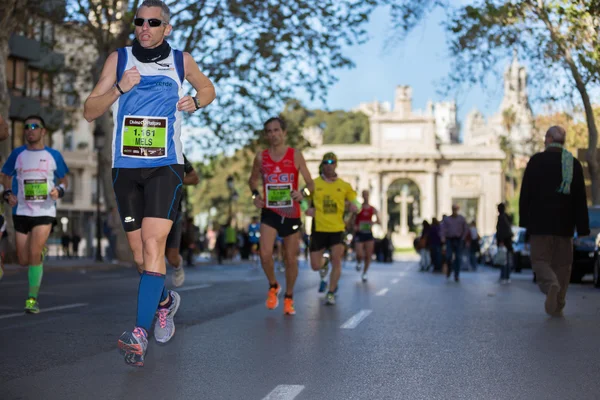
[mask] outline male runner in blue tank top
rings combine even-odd
[[[155,340],[165,343],[174,335],[173,317],[179,305],[179,296],[165,288],[166,267],[164,258],[166,240],[177,213],[183,182],[183,155],[180,135],[183,112],[193,112],[211,103],[216,96],[213,84],[200,70],[190,54],[171,49],[165,39],[172,31],[169,8],[160,0],[145,0],[137,11],[135,20],[135,39],[132,46],[119,49],[108,57],[98,83],[85,103],[84,116],[90,122],[101,116],[112,107],[114,123],[113,142],[113,185],[122,222],[136,263],[144,266],[138,290],[137,320],[133,330],[124,332],[117,342],[127,364],[142,367],[148,343],[147,338],[157,307],[168,308],[168,331]],[[183,96],[183,83],[186,79],[196,90],[196,96]]]

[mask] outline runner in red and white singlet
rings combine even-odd
[[[298,189],[299,173],[303,176],[309,194],[315,187],[301,152],[286,145],[285,140],[287,134],[285,122],[280,118],[275,117],[265,121],[264,130],[269,143],[269,148],[258,154],[255,158],[249,184],[255,206],[261,209],[260,244],[260,256],[263,269],[270,285],[266,303],[267,309],[275,309],[279,303],[278,298],[281,288],[277,281],[274,268],[273,251],[276,238],[280,236],[283,240],[285,252],[285,261],[286,289],[284,301],[284,314],[291,315],[295,314],[293,298],[293,289],[298,273],[298,257],[301,227],[300,212],[300,202],[305,197]],[[263,181],[262,195],[258,190],[260,177]]]
[[[374,223],[379,221],[379,217],[376,209],[369,204],[369,191],[365,189],[362,193],[363,199],[363,203],[361,209],[355,218],[355,234],[356,236],[355,249],[357,257],[357,263],[356,270],[360,271],[360,265],[364,260],[364,267],[362,277],[363,282],[367,282],[367,277],[366,275],[369,268],[374,250],[374,238],[372,232],[372,227]]]

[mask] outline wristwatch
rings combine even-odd
[[[201,108],[198,100],[195,96],[192,96],[192,98],[194,102],[196,109],[197,111],[200,107]]]

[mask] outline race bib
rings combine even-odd
[[[372,224],[368,222],[361,222],[359,225],[359,231],[370,232],[372,227]]]
[[[166,157],[167,153],[167,143],[168,121],[167,117],[151,117],[125,116],[123,123],[121,138],[122,139],[121,152],[123,156],[143,158],[157,158]]]
[[[25,179],[24,182],[24,192],[26,201],[41,202],[46,200],[48,196],[48,185],[47,180],[43,179]]]
[[[287,208],[292,207],[293,204],[291,196],[292,186],[291,184],[267,184],[266,187],[267,208]]]

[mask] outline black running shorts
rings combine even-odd
[[[175,248],[175,249],[179,250],[180,248],[182,236],[183,218],[183,214],[180,212],[178,212],[178,215],[172,226],[166,241],[166,248],[171,249]]]
[[[56,220],[54,217],[46,216],[30,216],[12,215],[13,219],[14,227],[15,231],[23,234],[27,234],[32,231],[34,227],[42,225],[50,225],[54,224]]]
[[[269,226],[277,230],[279,236],[283,238],[299,232],[302,225],[300,218],[290,218],[284,217],[269,209],[263,208],[261,214],[261,223]]]
[[[130,232],[141,229],[143,218],[159,218],[174,221],[178,215],[178,208],[182,193],[184,170],[184,165],[175,164],[166,166],[151,168],[116,168],[112,169],[113,186],[122,223],[125,231]]]
[[[313,252],[321,251],[332,247],[344,243],[344,232],[317,232],[313,231],[310,238],[310,251]]]
[[[358,243],[362,243],[372,241],[374,240],[373,234],[370,232],[358,232],[356,235],[356,240]]]

